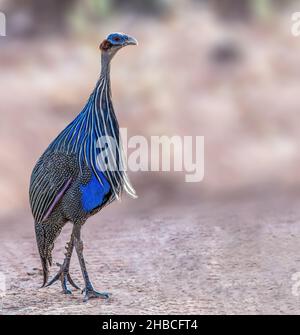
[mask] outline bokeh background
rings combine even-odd
[[[300,201],[300,155],[298,147],[300,136],[300,38],[292,35],[292,13],[300,11],[300,1],[250,0],[165,0],[142,1],[135,0],[0,0],[0,10],[7,16],[7,37],[0,37],[0,105],[0,272],[6,276],[7,290],[0,314],[103,314],[228,313],[299,314],[299,289]],[[201,183],[185,183],[184,173],[150,172],[129,173],[139,196],[138,201],[125,197],[121,203],[116,202],[88,221],[83,230],[86,260],[95,288],[113,293],[112,302],[93,301],[83,305],[79,291],[67,297],[62,295],[58,284],[46,289],[38,289],[41,283],[41,267],[36,245],[28,199],[28,190],[30,175],[35,162],[50,142],[82,109],[99,76],[100,66],[99,44],[111,31],[123,31],[137,38],[140,46],[124,48],[114,59],[112,66],[112,86],[115,109],[121,126],[128,128],[128,135],[169,135],[199,135],[205,137],[205,177]],[[54,245],[53,260],[60,262],[72,227],[68,224]],[[71,276],[82,286],[82,280],[77,259],[72,257]],[[53,266],[50,274],[55,275],[57,268]]]
[[[123,31],[139,39],[139,47],[123,49],[113,61],[112,72],[113,97],[117,116],[122,127],[127,127],[130,135],[205,135],[205,177],[202,183],[186,184],[182,173],[131,173],[131,178],[142,201],[151,192],[167,200],[179,195],[188,201],[193,197],[225,197],[229,195],[268,191],[275,192],[297,191],[300,180],[299,167],[300,113],[300,39],[291,35],[291,14],[298,9],[296,1],[248,0],[160,0],[150,1],[88,0],[84,1],[72,0],[0,0],[0,8],[7,16],[7,36],[0,39],[1,120],[0,125],[0,215],[2,219],[24,209],[28,210],[28,187],[30,174],[36,160],[54,137],[80,112],[99,75],[100,61],[99,44],[110,31]]]

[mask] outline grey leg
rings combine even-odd
[[[70,263],[74,247],[74,237],[73,232],[71,236],[70,242],[68,242],[65,248],[66,249],[65,258],[63,264],[55,263],[61,268],[58,272],[53,278],[46,286],[47,287],[51,285],[58,280],[60,280],[62,285],[63,293],[67,294],[71,294],[71,292],[68,288],[67,285],[68,281],[75,289],[80,289],[74,282],[71,277],[69,273]]]
[[[89,276],[86,268],[85,261],[83,255],[83,243],[81,239],[81,225],[77,224],[74,224],[73,232],[74,236],[74,243],[82,273],[85,284],[85,288],[83,289],[84,297],[84,301],[86,301],[92,298],[101,298],[106,299],[110,297],[110,294],[106,292],[97,292],[93,287],[89,278]]]

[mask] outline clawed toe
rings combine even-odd
[[[70,289],[66,288],[64,288],[62,292],[63,293],[67,295],[73,294],[72,293],[72,291]]]
[[[105,292],[100,292],[96,291],[93,289],[89,289],[85,288],[82,292],[84,294],[84,298],[83,301],[85,302],[89,300],[90,299],[94,299],[98,298],[105,299],[109,299],[111,297],[111,293]]]
[[[71,286],[73,286],[75,289],[80,290],[80,287],[74,282],[69,273],[67,273],[67,279]]]
[[[67,284],[68,283],[76,289],[80,289],[78,285],[75,284],[70,275],[68,269],[67,272],[63,265],[62,265],[58,263],[57,264],[58,267],[59,265],[60,269],[56,275],[45,285],[45,287],[49,287],[50,286],[57,281],[60,280],[61,282],[62,287],[64,295],[65,294],[72,294],[72,291],[68,289]]]

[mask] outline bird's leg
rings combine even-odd
[[[85,283],[85,287],[82,292],[84,293],[84,301],[86,301],[92,298],[101,298],[106,299],[110,297],[110,294],[106,292],[99,292],[95,290],[94,289],[89,277],[86,267],[85,262],[83,255],[83,243],[81,239],[81,235],[80,233],[81,229],[81,225],[77,224],[74,224],[74,228],[73,230],[75,239],[74,244],[75,242],[75,247],[78,257],[83,277]]]
[[[74,247],[74,237],[73,232],[71,236],[70,242],[68,242],[65,248],[66,250],[65,257],[64,261],[62,265],[58,263],[56,264],[61,268],[58,272],[53,278],[46,286],[46,287],[51,285],[58,280],[60,280],[62,285],[63,293],[67,294],[71,294],[71,292],[68,288],[67,285],[68,281],[75,289],[80,289],[74,282],[71,277],[69,273],[70,263]]]

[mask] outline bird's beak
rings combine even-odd
[[[128,36],[128,39],[126,40],[125,45],[138,45],[138,42],[134,37]]]

